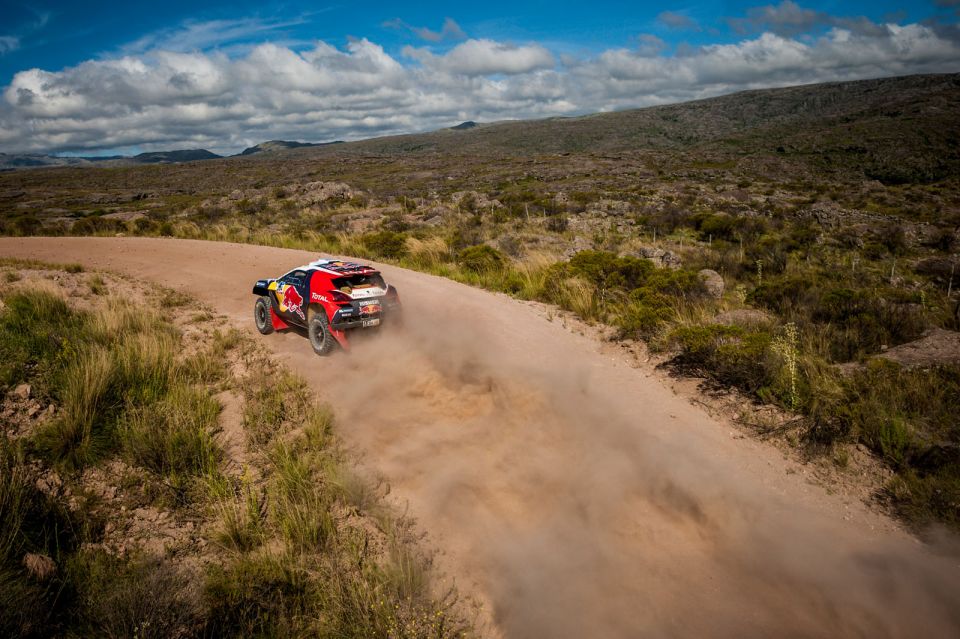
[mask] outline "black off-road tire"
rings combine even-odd
[[[274,332],[270,311],[270,302],[268,297],[260,296],[255,303],[254,314],[255,323],[259,332],[264,335],[268,335]]]
[[[336,344],[336,341],[330,330],[328,319],[323,311],[312,313],[308,325],[308,334],[311,345],[315,353],[320,356],[326,356],[332,351]]]

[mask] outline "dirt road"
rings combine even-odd
[[[383,267],[406,303],[406,333],[361,342],[351,354],[318,359],[304,338],[293,334],[260,337],[336,408],[342,438],[364,452],[368,464],[389,479],[395,496],[409,506],[442,554],[442,564],[462,589],[486,603],[493,634],[507,637],[820,636],[960,636],[960,553],[921,545],[884,518],[808,482],[803,472],[770,446],[737,438],[731,428],[672,392],[652,373],[606,353],[594,339],[574,334],[524,303],[424,274]],[[0,254],[106,268],[183,290],[226,313],[236,325],[253,334],[251,285],[256,278],[276,275],[317,256],[303,252],[242,245],[144,238],[0,238]]]

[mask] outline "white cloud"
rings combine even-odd
[[[485,39],[470,39],[458,45],[444,55],[436,55],[424,48],[405,47],[403,53],[408,57],[415,59],[428,68],[434,71],[472,76],[500,74],[520,74],[553,67],[555,63],[553,55],[546,49],[539,45],[517,46]]]
[[[447,40],[462,40],[467,38],[466,34],[456,21],[451,18],[446,17],[440,31],[434,31],[426,27],[415,27],[410,25],[398,18],[382,23],[385,27],[410,31],[419,38],[431,42],[439,42]]]
[[[276,37],[282,34],[284,29],[305,23],[304,17],[282,20],[266,20],[258,18],[248,18],[228,20],[196,21],[187,21],[177,28],[160,30],[146,35],[122,47],[121,52],[128,55],[136,55],[157,50],[181,52],[198,51],[258,38]]]
[[[731,44],[705,46],[666,56],[655,38],[640,38],[635,49],[610,49],[589,57],[564,56],[562,63],[539,44],[514,45],[488,40],[468,40],[441,54],[422,48],[405,48],[406,60],[393,57],[379,45],[366,39],[353,40],[343,49],[319,41],[305,52],[270,43],[253,47],[236,58],[221,52],[152,50],[108,60],[91,60],[59,72],[31,69],[16,74],[0,99],[0,151],[97,150],[139,145],[143,149],[205,147],[225,153],[268,139],[333,140],[436,129],[467,119],[485,121],[582,113],[695,99],[743,89],[922,72],[955,72],[960,62],[960,43],[935,25],[872,25],[870,29],[835,26],[820,37],[793,38],[768,32]]]

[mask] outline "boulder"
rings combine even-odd
[[[960,332],[952,331],[940,328],[933,328],[917,340],[887,349],[877,356],[897,363],[906,368],[925,367],[946,364],[960,364]]]
[[[650,260],[660,268],[665,268],[678,269],[682,264],[680,257],[671,251],[654,247],[642,247],[636,252],[636,256]]]
[[[717,299],[721,298],[725,289],[725,283],[722,276],[714,270],[708,269],[703,269],[698,272],[698,275],[710,295]]]

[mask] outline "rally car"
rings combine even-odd
[[[347,332],[358,329],[375,329],[380,327],[388,316],[395,316],[400,310],[400,302],[396,289],[385,283],[380,273],[372,267],[342,260],[320,259],[294,269],[279,278],[258,280],[253,287],[253,294],[257,296],[254,311],[254,319],[259,332],[264,335],[293,326],[306,329],[313,349],[318,355],[327,355],[337,344],[349,351]]]

